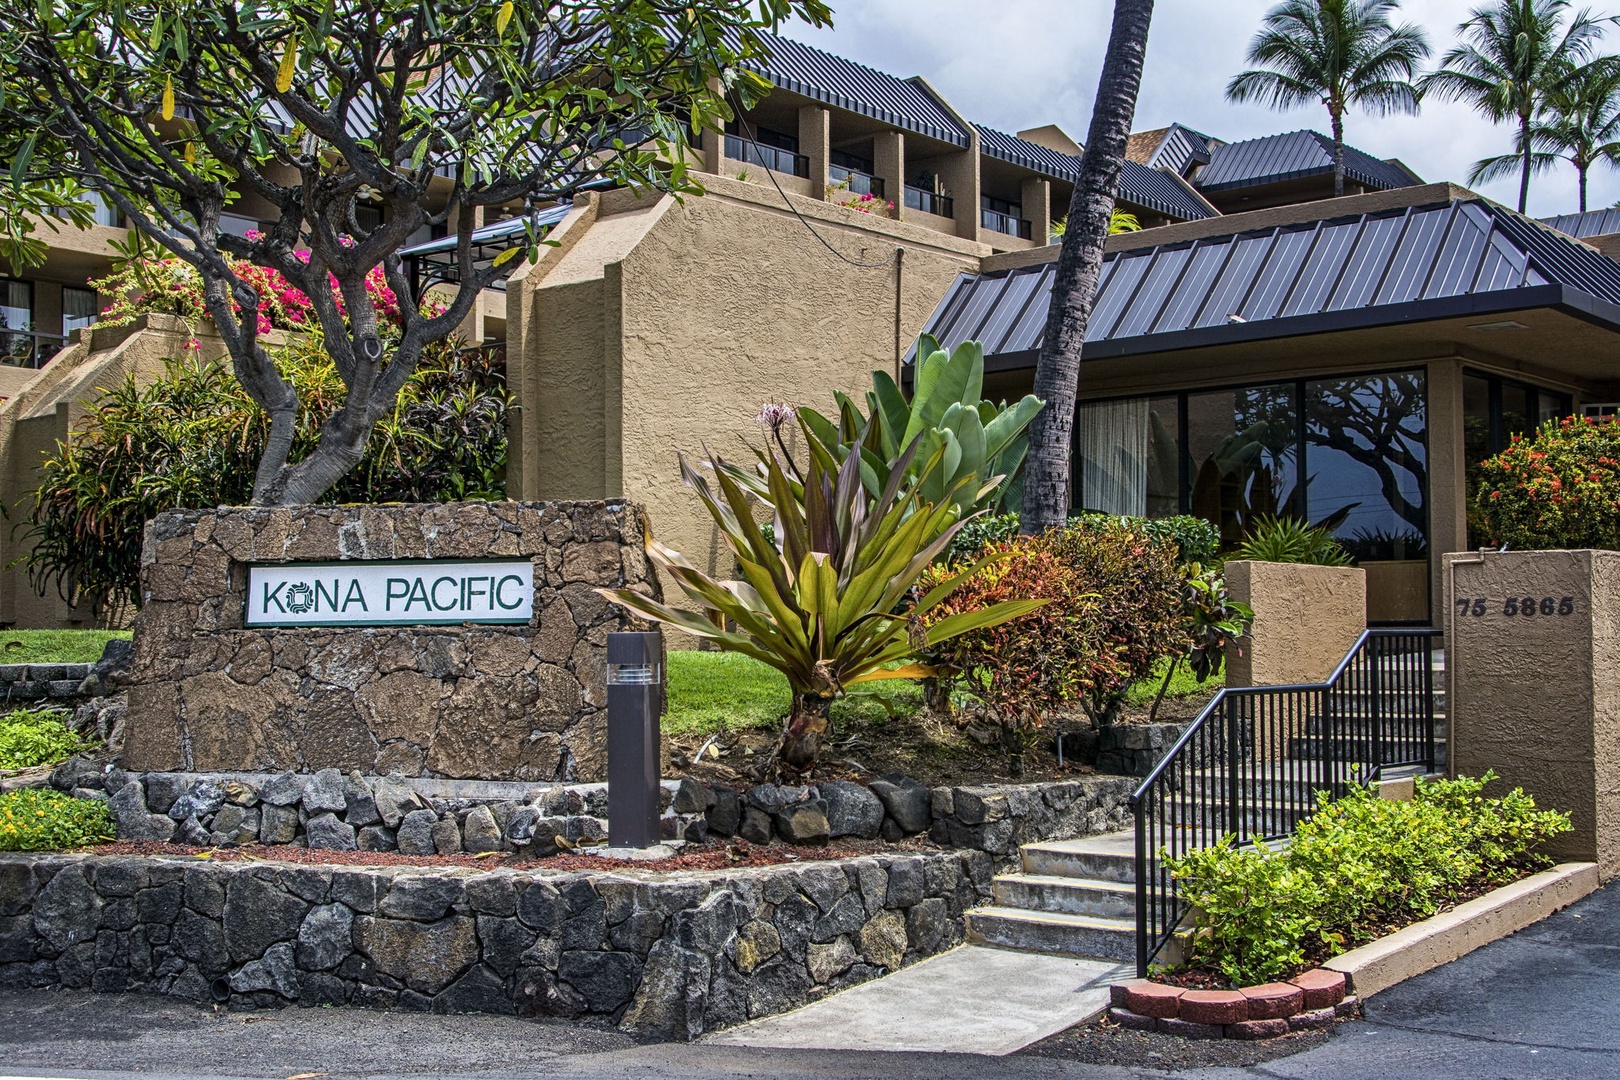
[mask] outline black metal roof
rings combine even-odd
[[[1620,233],[1620,208],[1606,208],[1586,212],[1561,215],[1539,219],[1549,226],[1577,239]]]
[[[458,236],[450,235],[405,248],[399,252],[400,256],[413,266],[412,273],[419,278],[418,284],[453,283],[459,280]],[[475,229],[470,236],[472,261],[475,269],[485,269],[496,257],[516,243],[521,243],[531,221],[525,214]],[[535,213],[533,223],[537,235],[543,235],[564,219],[573,208],[572,204],[560,204]],[[513,272],[523,264],[514,258],[508,265]],[[504,279],[492,287],[504,289]]]
[[[764,35],[771,54],[755,65],[777,87],[830,105],[876,119],[899,128],[961,147],[969,145],[970,135],[950,112],[917,82],[892,76],[786,37]]]
[[[1177,177],[1126,158],[1123,162],[1118,197],[1124,201],[1181,220],[1196,220],[1218,215]],[[1079,156],[1067,154],[976,123],[983,154],[1071,183],[1077,181],[1081,160]]]
[[[1328,137],[1312,130],[1302,130],[1215,146],[1210,161],[1195,178],[1194,185],[1202,192],[1238,189],[1314,175],[1331,174],[1333,170],[1333,145]],[[1397,162],[1381,160],[1346,144],[1346,175],[1353,181],[1379,190],[1412,186],[1422,181]]]
[[[1214,145],[1219,145],[1208,136],[1176,123],[1170,126],[1145,164],[1152,168],[1163,168],[1184,176],[1191,164],[1208,164],[1211,160]]]
[[[1466,200],[1315,221],[1108,253],[1087,334],[1086,359],[1135,354],[1561,304],[1620,330],[1620,265],[1563,235],[1485,200]],[[1030,367],[1043,341],[1055,266],[1050,262],[996,273],[960,276],[935,310],[926,329],[949,348],[965,340],[980,340],[996,368]]]

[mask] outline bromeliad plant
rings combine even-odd
[[[921,483],[923,500],[939,505],[951,500],[964,517],[978,508],[998,512],[1016,507],[1021,499],[1020,472],[1028,444],[1027,428],[1044,404],[1031,394],[1012,405],[983,400],[984,354],[980,342],[966,341],[947,353],[932,336],[923,333],[917,341],[916,391],[909,402],[888,373],[874,370],[864,415],[851,397],[839,391],[837,419],[828,418],[807,407],[798,410],[799,419],[812,441],[841,463],[854,447],[859,447],[863,482],[874,497],[883,490],[903,453],[915,442],[921,441],[919,452],[907,461],[909,479]],[[923,470],[938,451],[942,456],[942,466],[923,479]],[[996,485],[982,486],[974,478],[1000,477]]]
[[[740,568],[742,580],[720,580],[701,571],[679,553],[648,536],[648,557],[702,612],[680,610],[630,590],[598,590],[636,615],[675,627],[758,660],[783,673],[792,691],[792,706],[778,751],[778,767],[795,776],[811,771],[830,732],[829,705],[853,685],[880,680],[926,678],[933,670],[913,658],[963,633],[1009,621],[1042,607],[1044,600],[1016,599],[926,623],[929,613],[997,555],[935,582],[912,604],[913,589],[966,522],[957,509],[962,487],[992,488],[1001,478],[961,477],[936,501],[925,496],[945,464],[945,449],[936,446],[916,470],[911,469],[926,441],[913,438],[873,498],[864,489],[860,456],[847,454],[841,463],[815,448],[814,437],[800,418],[813,449],[802,474],[775,442],[760,451],[763,481],[774,517],[772,539],[753,516],[758,502],[737,478],[747,473],[710,454],[712,480],[681,457],[682,475],[714,520]]]

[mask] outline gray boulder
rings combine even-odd
[[[504,848],[502,834],[495,820],[494,814],[488,806],[480,805],[469,811],[462,826],[462,847],[466,852],[479,853],[500,851]]]
[[[419,809],[407,813],[399,823],[396,839],[399,852],[408,855],[430,855],[435,854],[433,831],[438,819],[433,810]],[[383,806],[379,803],[380,811]]]
[[[882,803],[888,817],[907,835],[927,831],[932,823],[932,794],[929,788],[914,779],[897,774],[891,774],[871,781],[869,787]]]
[[[278,775],[265,783],[260,790],[260,797],[265,803],[278,806],[288,806],[298,803],[303,794],[306,778],[289,771]]]
[[[880,832],[885,812],[884,806],[880,799],[864,786],[849,781],[823,781],[817,788],[817,794],[824,804],[831,838],[853,836],[863,839],[876,839]]]
[[[108,805],[115,819],[117,835],[120,839],[168,841],[173,838],[177,825],[175,821],[167,815],[150,813],[146,805],[141,784],[137,781],[131,780],[118,790],[109,800]]]
[[[311,849],[356,850],[356,832],[353,827],[341,821],[332,812],[325,812],[312,817],[306,823],[307,846]]]
[[[336,768],[326,768],[318,771],[312,775],[303,789],[302,804],[311,817],[323,812],[342,813],[347,807],[344,778]]]
[[[774,815],[773,819],[778,835],[792,844],[811,845],[825,844],[829,838],[829,822],[823,806],[818,802],[806,802],[791,806]]]

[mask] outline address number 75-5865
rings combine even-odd
[[[1575,598],[1571,596],[1556,597],[1548,596],[1509,596],[1499,601],[1487,597],[1457,598],[1454,602],[1459,617],[1483,617],[1496,614],[1506,617],[1534,618],[1539,617],[1566,617],[1575,614]]]

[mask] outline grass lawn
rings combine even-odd
[[[790,694],[785,676],[749,657],[733,653],[687,650],[668,653],[668,710],[662,721],[662,731],[672,735],[705,734],[712,732],[775,728],[790,708]],[[913,717],[921,708],[922,696],[917,684],[897,681],[857,690],[833,705],[834,723],[856,720],[871,722],[890,716]]]
[[[712,732],[775,728],[789,709],[790,696],[786,679],[776,671],[749,657],[733,653],[687,650],[668,653],[668,710],[661,724],[664,731],[672,735],[706,735]],[[922,691],[916,683],[896,681],[857,691],[833,705],[833,721],[841,724],[851,720],[874,722],[890,717],[911,718],[922,708]],[[1199,685],[1187,666],[1181,665],[1173,678],[1165,700],[1210,694],[1224,684],[1224,672]],[[1127,693],[1127,706],[1147,708],[1157,693],[1165,670],[1161,665],[1155,677],[1135,683]]]
[[[0,664],[65,663],[93,663],[100,659],[106,642],[114,638],[129,638],[130,631],[80,630],[0,630]]]

